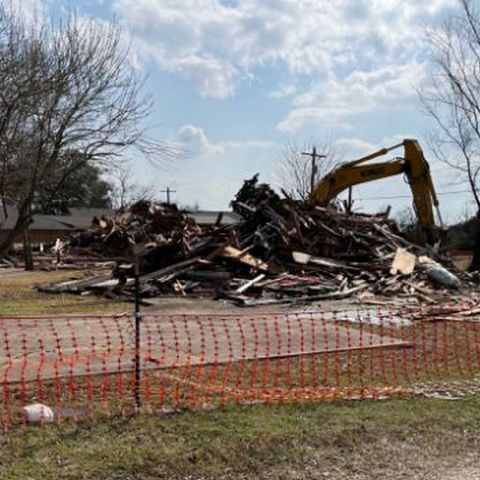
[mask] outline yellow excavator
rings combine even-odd
[[[432,244],[439,240],[439,230],[435,223],[434,208],[436,209],[438,218],[441,226],[442,222],[439,210],[439,204],[432,180],[429,165],[418,142],[414,139],[405,139],[400,143],[388,148],[383,148],[373,153],[353,161],[342,164],[324,177],[318,182],[307,200],[310,205],[326,206],[341,192],[355,185],[396,175],[405,174],[412,192],[414,208],[420,225],[425,233],[427,243]],[[404,156],[383,162],[367,163],[371,160],[384,155],[393,150],[404,146]]]

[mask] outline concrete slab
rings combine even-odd
[[[397,338],[373,333],[370,327],[335,321],[322,314],[302,314],[257,315],[251,316],[226,316],[222,315],[202,316],[173,315],[165,316],[146,315],[142,323],[141,354],[143,368],[173,368],[191,365],[219,364],[257,359],[271,359],[308,354],[317,354],[362,349],[408,347],[408,343]],[[24,382],[77,376],[125,372],[132,371],[134,354],[134,322],[131,316],[101,316],[90,318],[80,317],[13,319],[0,319],[0,377],[6,383]]]

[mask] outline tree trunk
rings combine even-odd
[[[32,253],[31,242],[29,231],[29,226],[30,225],[26,224],[23,230],[23,244],[24,254],[25,270],[30,271],[34,270],[34,266]]]
[[[469,271],[476,271],[480,270],[480,209],[478,209],[476,217],[476,227],[475,240],[472,263],[469,268]]]
[[[4,256],[7,255],[12,246],[14,242],[23,232],[26,227],[28,227],[30,220],[30,200],[25,200],[21,205],[18,210],[18,216],[15,224],[11,230],[7,234],[3,241],[0,242],[0,256]]]

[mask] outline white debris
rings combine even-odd
[[[414,272],[416,261],[416,256],[405,249],[401,248],[397,248],[390,272],[392,275],[396,275],[398,272],[405,275],[408,275]]]
[[[425,268],[441,266],[441,264],[431,258],[427,256],[419,256],[418,261],[418,263],[421,267]]]
[[[35,403],[26,406],[22,408],[23,413],[28,423],[52,423],[54,420],[54,414],[53,410],[49,407],[43,404],[39,403]]]

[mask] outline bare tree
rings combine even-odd
[[[151,158],[168,154],[168,150],[162,143],[148,139],[141,124],[150,112],[151,98],[141,94],[143,81],[131,64],[129,47],[123,39],[121,29],[112,23],[105,25],[92,20],[81,20],[72,14],[55,23],[47,22],[28,25],[18,13],[0,6],[0,145],[0,198],[3,204],[15,204],[18,214],[15,226],[0,244],[0,255],[6,252],[19,233],[28,229],[36,199],[45,188],[51,189],[67,181],[71,174],[86,164],[107,165],[115,161],[127,150],[135,149]],[[65,152],[74,150],[79,153],[66,162]]]
[[[152,185],[141,185],[135,178],[132,168],[129,165],[121,164],[114,168],[109,177],[109,182],[112,187],[111,194],[110,192],[112,207],[116,209],[125,208],[141,200],[154,201],[157,196],[156,188]]]
[[[430,32],[429,39],[432,61],[432,73],[429,85],[425,86],[421,94],[421,99],[427,111],[434,119],[438,128],[433,136],[432,147],[439,159],[446,163],[459,174],[460,179],[468,184],[477,209],[477,237],[472,268],[477,271],[480,267],[480,14],[476,2],[469,0],[459,0],[459,9],[457,14],[450,16],[441,27]]]
[[[312,178],[314,185],[326,174],[332,169],[339,160],[339,156],[332,142],[325,140],[321,140],[315,141],[306,141],[301,144],[291,141],[284,147],[281,153],[282,162],[280,168],[279,174],[281,183],[284,189],[295,198],[302,200],[306,200],[311,191]],[[315,168],[312,172],[312,158],[304,153],[311,153],[314,147],[318,156],[315,163]]]

